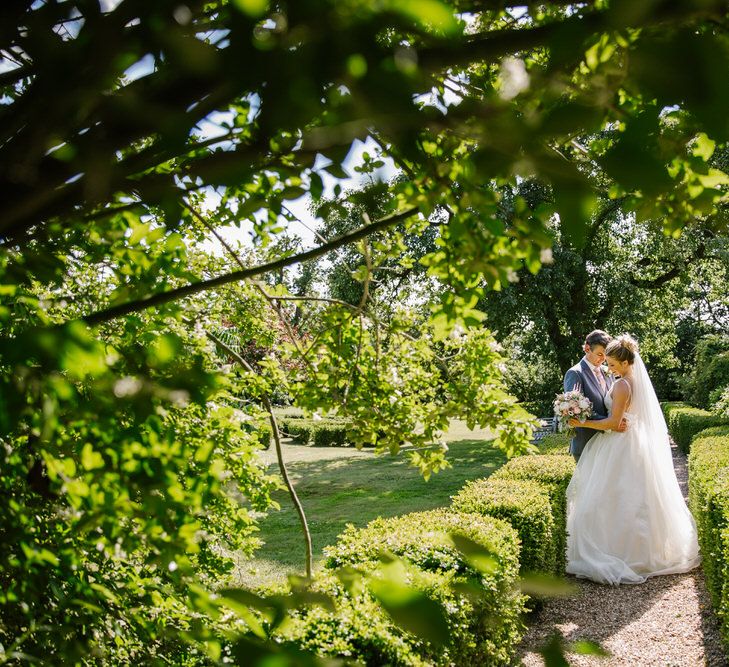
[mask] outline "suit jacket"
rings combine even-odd
[[[589,363],[584,357],[580,362],[568,370],[564,378],[564,391],[570,391],[577,388],[592,402],[593,412],[590,419],[598,420],[607,418],[607,410],[604,400],[606,395],[614,380],[601,368],[601,372],[605,378],[605,391],[603,391],[598,380],[595,376]],[[585,446],[591,437],[600,432],[590,428],[575,428],[575,434],[570,445],[570,451],[577,461]]]

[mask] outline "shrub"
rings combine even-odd
[[[705,430],[694,437],[689,456],[689,506],[696,521],[706,581],[719,622],[725,645],[729,647],[729,425]]]
[[[542,358],[530,359],[523,359],[509,354],[505,363],[504,378],[509,393],[516,397],[528,412],[538,415],[552,415],[553,411],[552,405],[555,395],[555,387],[561,386],[562,382],[558,364],[545,364]]]
[[[280,428],[283,434],[291,437],[303,444],[308,445],[313,441],[314,425],[312,420],[300,418],[286,419],[280,421]]]
[[[729,423],[727,419],[702,409],[684,405],[674,405],[668,412],[667,424],[671,435],[681,450],[688,453],[692,438],[696,434],[710,427],[723,425]]]
[[[348,438],[349,422],[341,419],[323,419],[293,418],[282,420],[281,428],[284,433],[291,436],[301,444],[317,446],[334,446],[343,447],[349,445]]]
[[[329,423],[324,422],[316,425],[313,434],[313,445],[320,447],[343,447],[349,445],[348,438],[348,424],[339,422]]]
[[[729,384],[729,336],[711,335],[705,337],[698,342],[696,346],[692,373],[686,387],[688,401],[698,407],[706,409],[710,408],[710,397],[714,391]]]
[[[288,406],[286,407],[280,407],[274,408],[274,412],[277,418],[282,419],[297,419],[304,418],[304,411],[300,408],[292,406]]]
[[[564,573],[566,562],[566,490],[575,468],[575,462],[571,455],[554,455],[542,454],[521,456],[512,459],[492,475],[490,479],[519,480],[531,480],[545,484],[549,492],[555,526],[556,564],[556,572],[560,574]]]
[[[348,592],[332,574],[319,575],[313,586],[314,591],[329,595],[334,601],[334,611],[318,606],[292,611],[290,621],[276,631],[273,638],[285,644],[293,644],[306,651],[319,655],[357,660],[366,665],[391,665],[401,667],[424,667],[433,663],[420,656],[428,650],[418,640],[395,625],[388,615],[367,591],[354,595]]]
[[[729,385],[727,385],[721,392],[718,397],[717,400],[712,407],[712,412],[717,415],[724,418],[729,419]]]
[[[471,665],[510,664],[523,629],[521,619],[525,598],[517,588],[519,543],[517,533],[509,524],[496,518],[456,513],[441,509],[385,519],[377,518],[361,530],[349,525],[339,538],[335,546],[326,548],[326,567],[333,568],[349,564],[371,572],[377,565],[380,554],[386,551],[400,557],[426,574],[413,580],[428,596],[445,604],[452,639],[444,653],[437,657],[436,664]],[[493,569],[485,573],[476,571],[454,545],[447,533],[462,535],[478,544],[493,557]],[[468,589],[479,592],[473,596]]]
[[[568,455],[571,438],[567,433],[552,433],[544,436],[537,444],[540,454],[557,455]]]
[[[672,410],[678,407],[685,407],[688,405],[686,403],[678,401],[668,401],[664,402],[660,402],[660,406],[667,424],[669,420],[669,416]]]
[[[453,498],[452,507],[457,512],[472,513],[500,518],[509,522],[518,532],[521,544],[519,558],[521,572],[533,572],[556,573],[556,543],[555,526],[548,489],[545,485],[529,480],[515,480],[481,479],[469,483]]]

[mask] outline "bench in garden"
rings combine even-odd
[[[539,418],[540,425],[534,432],[533,437],[531,442],[535,444],[539,443],[547,435],[557,432],[557,419],[554,417]]]

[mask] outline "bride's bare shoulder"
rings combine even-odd
[[[632,386],[629,380],[625,378],[620,378],[615,384],[613,388],[613,395],[615,398],[620,397],[628,397],[632,392]]]

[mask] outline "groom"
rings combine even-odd
[[[606,373],[602,366],[606,359],[605,348],[612,339],[605,331],[595,330],[586,336],[583,349],[585,353],[583,358],[579,363],[568,370],[564,378],[564,392],[578,389],[592,402],[593,412],[589,419],[597,420],[606,419],[608,411],[605,404],[605,397],[613,382],[613,378]],[[589,439],[599,431],[588,428],[575,428],[575,434],[570,445],[570,451],[577,462]],[[622,432],[626,430],[627,426],[623,420],[617,430]]]

